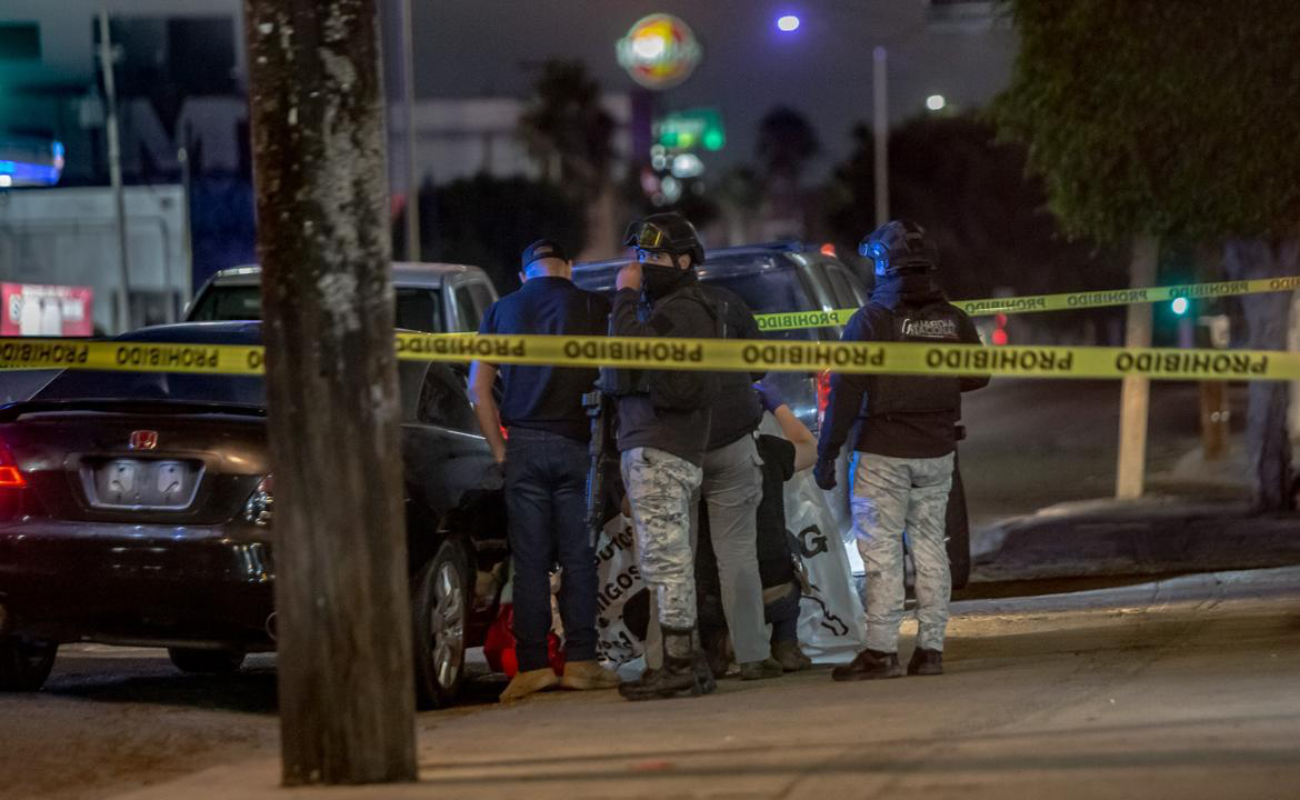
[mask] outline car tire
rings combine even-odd
[[[0,641],[0,692],[34,692],[40,690],[49,676],[55,661],[59,645],[57,643],[35,642],[15,637]]]
[[[962,589],[969,583],[971,567],[970,532],[963,482],[959,470],[955,465],[953,473],[953,480],[947,507],[945,525],[946,542],[953,589]]]
[[[464,677],[466,641],[471,599],[468,560],[460,544],[449,539],[441,544],[434,557],[418,573],[413,587],[412,610],[414,634],[414,666],[418,707],[423,710],[448,707],[456,702]]]
[[[182,672],[193,674],[232,674],[239,671],[246,657],[246,653],[236,650],[213,650],[182,648],[168,648],[168,655],[174,666]]]

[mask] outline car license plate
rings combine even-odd
[[[188,507],[193,497],[194,470],[187,462],[166,460],[115,459],[99,465],[95,473],[95,505],[114,507],[137,507],[178,509]]]

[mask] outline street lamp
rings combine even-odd
[[[795,15],[783,15],[777,21],[777,26],[780,31],[789,33],[795,31],[800,27],[801,21],[799,17]]]
[[[926,100],[926,108],[933,112],[937,112],[943,109],[946,105],[946,98],[940,94],[932,94]]]

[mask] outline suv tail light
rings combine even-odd
[[[247,501],[244,508],[243,515],[245,521],[263,527],[271,525],[273,514],[273,476],[269,474],[260,479],[256,488]]]
[[[814,379],[815,383],[817,407],[817,421],[818,429],[821,428],[828,403],[830,394],[830,370],[824,370],[816,375]]]

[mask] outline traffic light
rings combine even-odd
[[[1179,297],[1171,300],[1170,308],[1173,314],[1180,317],[1186,315],[1190,308],[1190,303],[1188,299],[1184,297]]]

